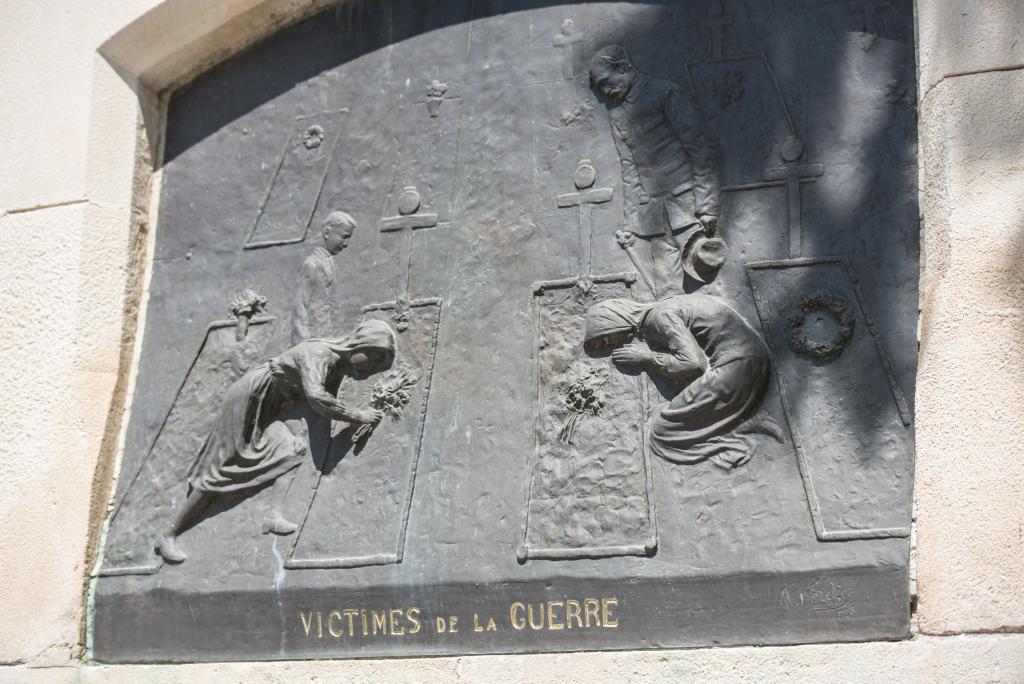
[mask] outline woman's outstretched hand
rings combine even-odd
[[[369,408],[353,414],[351,421],[358,425],[353,435],[353,441],[358,442],[362,441],[370,436],[383,417],[382,411],[373,408]]]
[[[383,416],[382,411],[372,408],[359,411],[353,416],[354,421],[361,424],[375,426],[382,420]]]

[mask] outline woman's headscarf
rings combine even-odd
[[[348,356],[357,351],[377,350],[386,353],[389,359],[394,357],[396,344],[395,334],[390,325],[383,321],[374,319],[361,322],[350,335],[341,338],[317,340],[337,353]]]
[[[584,343],[588,344],[598,338],[608,335],[629,331],[636,335],[645,313],[650,309],[650,304],[627,299],[612,299],[599,302],[591,306],[585,313],[585,336]]]

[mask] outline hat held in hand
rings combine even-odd
[[[709,237],[702,233],[698,232],[691,237],[684,250],[683,261],[683,269],[686,274],[701,283],[707,283],[714,279],[727,258],[727,245],[720,237]]]

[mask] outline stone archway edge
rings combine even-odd
[[[105,41],[97,50],[133,88],[160,94],[184,84],[200,73],[256,41],[337,1],[335,0],[172,0],[152,3],[152,7]]]

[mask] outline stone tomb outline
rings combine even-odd
[[[162,440],[173,438],[171,431],[179,402],[192,382],[200,383],[203,379],[194,377],[197,367],[210,350],[212,340],[215,333],[232,329],[236,330],[235,343],[251,342],[254,332],[277,323],[277,316],[260,316],[216,321],[209,324],[194,356],[175,393],[174,397],[148,450],[137,466],[106,525],[103,550],[97,575],[102,577],[125,575],[156,574],[165,562],[152,548],[153,539],[159,525],[166,523],[167,506],[157,507],[150,501],[143,502],[134,515],[148,515],[149,527],[120,531],[119,517],[137,493],[141,474],[148,468],[161,467],[153,458],[159,453]],[[208,379],[218,384],[219,388],[204,406],[207,429],[196,431],[190,421],[180,426],[195,433],[190,455],[177,454],[177,460],[187,459],[187,467],[183,469],[162,467],[159,472],[171,480],[178,494],[185,494],[184,475],[191,470],[199,456],[202,441],[211,427],[221,398],[231,384],[253,365],[264,362],[272,338],[272,328],[263,337],[263,344],[248,354],[249,365],[244,368],[235,368],[233,373],[214,373]],[[111,557],[120,543],[144,548],[148,562],[111,562]],[[216,351],[229,353],[222,347]],[[176,458],[173,452],[168,458]]]
[[[441,298],[423,298],[406,303],[401,300],[367,305],[362,308],[362,318],[380,317],[390,323],[398,313],[404,317],[405,325],[398,335],[397,363],[407,364],[411,353],[420,359],[411,369],[418,375],[419,405],[410,404],[404,415],[393,421],[385,416],[377,430],[384,433],[384,448],[374,449],[374,439],[382,436],[374,434],[366,439],[367,453],[360,453],[363,449],[346,431],[332,437],[321,465],[326,465],[338,452],[336,444],[342,442],[340,461],[325,474],[322,467],[318,467],[300,527],[293,540],[283,566],[290,569],[349,568],[402,563],[406,536],[421,451],[443,305]],[[381,497],[390,496],[392,503],[397,505],[397,516],[393,542],[382,537],[377,540],[383,550],[352,554],[334,554],[322,551],[303,556],[304,537],[311,534],[310,518],[325,489],[333,482],[344,493],[351,493],[354,489],[345,485],[347,459],[355,465],[354,469],[376,467],[381,459],[409,459],[404,469],[405,480],[397,490],[389,490],[386,483],[378,481],[370,485],[382,489]],[[387,433],[396,430],[404,434],[397,437],[405,454],[396,454],[389,448],[394,446],[395,436]],[[428,341],[428,349],[412,349],[417,339]],[[386,527],[391,519],[386,515],[378,522],[380,530]],[[353,511],[348,506],[340,507],[338,499],[329,499],[335,508]],[[371,377],[364,385],[367,389],[374,386],[376,379]],[[340,524],[341,538],[348,528]],[[358,536],[359,529],[357,524],[352,536]],[[350,543],[338,545],[348,548],[354,544]]]
[[[618,511],[625,511],[618,521],[605,510],[596,509],[586,500],[595,498],[594,493],[583,491],[580,497],[583,505],[571,511],[577,492],[577,477],[597,458],[611,458],[608,453],[596,454],[586,453],[563,437],[566,428],[556,437],[549,428],[550,413],[559,413],[553,393],[559,376],[572,372],[572,364],[586,363],[581,343],[582,331],[572,331],[579,340],[571,339],[569,359],[563,360],[561,371],[545,383],[544,358],[546,348],[544,324],[545,311],[559,308],[557,304],[549,304],[546,295],[553,293],[565,294],[570,307],[575,303],[583,310],[597,299],[595,291],[608,286],[622,286],[627,296],[636,298],[636,274],[630,272],[592,276],[585,282],[575,278],[537,282],[534,287],[533,312],[536,345],[533,355],[533,379],[535,391],[533,400],[534,446],[529,460],[521,538],[516,558],[522,563],[532,559],[565,560],[633,555],[650,556],[657,550],[657,525],[650,458],[648,453],[646,424],[648,393],[646,373],[626,382],[634,387],[635,437],[627,461],[635,459],[633,472],[613,473],[612,477],[621,478],[625,493],[609,491],[610,499],[621,493]],[[567,451],[572,462],[572,480],[559,497],[543,496],[541,490],[560,490],[555,481],[565,459],[558,451]],[[559,541],[551,539],[551,525],[572,527],[591,540],[568,533]],[[622,535],[605,528],[616,522],[634,526],[633,531]],[[614,377],[625,377],[606,360],[587,366],[603,368]],[[553,515],[568,515],[569,519],[559,523],[544,519]],[[642,486],[629,482],[630,476],[642,478]],[[605,484],[597,481],[596,486],[604,499]],[[605,419],[583,415],[581,421]],[[642,513],[642,519],[629,519],[630,514]],[[637,498],[642,499],[642,511],[636,508]],[[574,420],[568,411],[564,420]],[[619,400],[629,402],[629,396]]]
[[[777,380],[783,408],[792,437],[816,535],[821,542],[910,536],[910,481],[891,482],[887,463],[913,459],[911,414],[876,325],[866,309],[857,274],[846,256],[752,262],[745,267]],[[815,289],[849,306],[853,326],[846,338],[836,337],[838,351],[825,349],[813,358],[793,342],[794,297],[808,297],[805,280],[798,292],[789,281],[772,286],[767,277],[788,272],[810,278],[812,271],[832,271],[812,282]],[[849,368],[844,375],[841,363],[855,353],[861,353],[857,360],[873,355],[878,366],[861,368],[855,380]],[[821,420],[824,415],[833,425],[830,444],[822,443],[820,432],[812,429],[809,419]],[[829,383],[833,396],[813,395],[832,367],[838,383]],[[807,395],[797,405],[793,386],[801,375]],[[869,424],[850,416],[859,409],[873,418]],[[838,394],[842,410],[830,410],[833,397]],[[856,396],[856,390],[871,392],[874,396]],[[851,391],[844,402],[843,389]],[[815,411],[808,416],[808,404]],[[868,404],[856,405],[859,398]]]
[[[243,250],[299,243],[305,240],[318,207],[334,153],[342,134],[344,117],[351,111],[347,108],[297,117],[283,145],[276,167],[257,210],[256,217],[243,245]],[[270,215],[280,205],[284,207],[299,205],[309,207],[301,216],[292,216],[300,220],[288,226],[289,218]],[[301,184],[303,180],[311,186],[299,188],[305,196],[301,202],[295,201],[287,184],[289,180]],[[308,155],[313,158],[306,160],[307,168],[303,169],[301,155]],[[302,178],[306,169],[312,174],[312,178]],[[277,200],[280,193],[284,193],[284,199]],[[299,165],[297,170],[289,162]],[[283,220],[287,225],[278,225]]]

